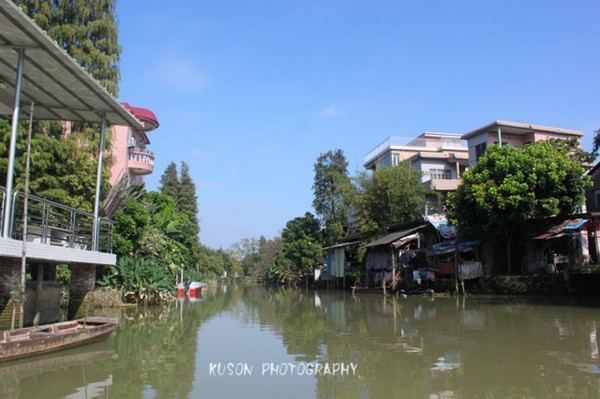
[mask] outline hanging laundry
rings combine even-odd
[[[420,286],[421,284],[421,276],[419,271],[418,270],[414,270],[413,273],[413,281],[416,281]]]
[[[472,279],[482,277],[483,275],[483,268],[481,262],[469,261],[464,261],[459,264],[459,276],[460,280]]]

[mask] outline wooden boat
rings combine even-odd
[[[54,372],[59,369],[76,368],[81,369],[102,362],[108,361],[116,356],[116,351],[113,349],[97,349],[92,346],[89,351],[80,352],[68,349],[33,358],[25,359],[21,361],[4,362],[0,364],[0,381],[6,381],[10,379],[22,379],[47,373]]]
[[[98,341],[109,335],[115,328],[118,322],[117,318],[93,317],[82,319],[5,331],[0,331],[0,362],[57,351],[63,349],[82,345]]]

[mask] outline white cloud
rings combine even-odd
[[[156,82],[165,89],[180,94],[187,94],[202,91],[209,85],[210,81],[209,77],[203,72],[200,66],[193,61],[177,55],[170,55],[159,59],[155,66],[151,72]]]
[[[329,106],[322,109],[318,112],[318,115],[322,117],[336,117],[340,115],[341,114],[339,110],[334,106]]]

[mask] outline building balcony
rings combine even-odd
[[[456,191],[461,181],[460,179],[452,179],[436,178],[432,178],[424,183],[427,187],[439,191]]]
[[[97,225],[98,233],[94,236],[94,215],[32,195],[28,195],[27,208],[27,220],[24,224],[24,194],[16,191],[12,200],[13,205],[8,220],[4,220],[3,211],[0,215],[0,224],[9,223],[9,232],[7,237],[0,237],[0,258],[20,258],[25,256],[29,259],[54,263],[98,264],[111,265],[116,264],[116,257],[112,252],[113,222],[107,219],[100,218]],[[0,186],[0,196],[6,201],[4,188]],[[4,200],[0,204],[4,205]]]
[[[129,151],[128,165],[127,163],[128,168],[133,174],[138,175],[147,175],[153,173],[154,161],[154,154],[151,152],[144,149],[138,148],[130,148]]]

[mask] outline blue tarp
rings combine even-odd
[[[429,255],[435,255],[448,254],[454,252],[456,249],[456,240],[449,240],[433,245],[432,251],[429,251]],[[473,248],[481,243],[480,241],[470,241],[468,242],[459,242],[458,247],[458,252],[462,253],[471,251]]]
[[[456,226],[452,225],[449,225],[445,216],[437,215],[431,215],[424,217],[444,238],[449,239],[456,237]]]

